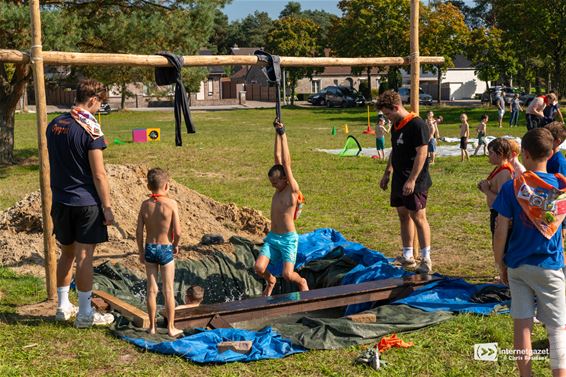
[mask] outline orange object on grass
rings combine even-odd
[[[412,342],[405,342],[399,338],[398,338],[396,334],[393,334],[389,336],[384,336],[379,342],[377,346],[378,349],[380,353],[381,353],[393,347],[408,348],[414,345],[414,343]]]

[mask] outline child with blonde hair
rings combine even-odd
[[[467,114],[463,113],[462,113],[460,117],[461,122],[460,129],[460,142],[461,158],[461,162],[463,162],[465,158],[468,162],[469,161],[469,157],[467,149],[468,140],[469,136],[469,127]]]

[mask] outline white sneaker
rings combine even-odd
[[[58,307],[56,312],[55,319],[57,321],[68,321],[78,313],[78,307],[72,304],[68,305],[70,306],[64,307]]]
[[[419,266],[415,271],[416,273],[423,274],[430,274],[432,271],[432,264],[431,260],[427,258],[428,259],[421,259]]]
[[[417,264],[414,258],[415,257],[406,258],[405,256],[401,255],[397,257],[396,256],[395,262],[399,264],[404,268],[412,268],[416,267]]]
[[[77,315],[76,319],[74,324],[76,328],[86,328],[94,326],[100,326],[107,325],[111,324],[114,320],[114,316],[109,313],[100,313],[93,310],[90,315]]]

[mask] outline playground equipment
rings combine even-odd
[[[132,130],[132,141],[135,143],[142,143],[149,142],[160,141],[161,131],[160,133],[160,128],[139,128]]]
[[[36,122],[38,130],[38,138],[40,189],[42,201],[42,212],[47,294],[50,300],[56,299],[56,247],[53,235],[53,225],[50,214],[52,197],[49,178],[50,170],[47,152],[46,135],[47,121],[44,64],[59,65],[136,66],[164,67],[172,66],[165,57],[157,55],[110,54],[43,51],[42,46],[40,7],[40,0],[30,0],[30,14],[32,30],[31,53],[14,50],[0,49],[0,62],[19,64],[31,64],[33,72],[36,103]],[[444,57],[421,57],[419,53],[419,0],[410,0],[410,55],[406,57],[380,57],[350,58],[320,57],[280,57],[280,67],[310,67],[333,66],[366,67],[397,65],[411,65],[411,92],[410,96],[411,110],[419,114],[419,96],[420,64],[440,65],[445,62]],[[237,56],[183,56],[184,66],[264,65],[257,55]]]
[[[363,134],[368,134],[375,135],[375,129],[374,131],[371,127],[370,116],[370,107],[368,104],[367,109],[367,129],[363,131]]]
[[[361,145],[355,137],[351,135],[349,135],[346,140],[346,142],[344,148],[338,155],[342,157],[347,156],[351,156],[355,157],[359,155],[362,151]]]

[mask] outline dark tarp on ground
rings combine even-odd
[[[424,288],[425,294],[414,293],[406,303],[412,307],[404,305],[386,305],[371,310],[377,315],[377,323],[357,323],[340,317],[342,312],[331,318],[319,318],[313,313],[306,313],[270,320],[268,324],[273,326],[282,336],[290,338],[297,344],[307,348],[331,349],[375,341],[381,336],[388,333],[418,329],[450,318],[451,300],[464,300],[470,309],[475,305],[485,313],[492,311],[501,303],[495,302],[488,305],[474,303],[471,296],[479,290],[473,285],[447,279],[443,284],[435,283]],[[332,229],[320,229],[299,237],[299,247],[297,259],[300,274],[307,279],[311,288],[317,288],[404,276],[407,272],[390,264],[390,260],[380,253],[345,239],[340,233]],[[229,240],[235,247],[235,253],[213,252],[198,260],[176,261],[175,291],[177,303],[181,304],[184,291],[187,286],[196,284],[205,287],[205,303],[223,302],[260,295],[263,288],[263,281],[256,277],[253,268],[259,250],[258,246],[243,238],[234,237]],[[95,289],[101,289],[129,302],[145,311],[145,281],[135,276],[122,267],[106,264],[95,269]],[[173,341],[165,334],[151,336],[142,330],[132,327],[126,319],[122,318],[113,327],[113,331],[119,336],[142,347],[159,352],[187,355],[193,348],[187,338]],[[301,349],[282,347],[278,340],[280,336],[270,331],[246,333],[240,333],[236,330],[228,335],[235,338],[252,335],[265,344],[272,344],[275,348],[260,355],[255,354],[249,358],[237,358],[241,361],[285,356]],[[230,356],[209,353],[210,357],[204,362],[224,362],[232,360]],[[274,293],[293,292],[296,288],[278,282]],[[199,335],[199,331],[191,330],[184,333]],[[200,355],[190,359],[202,363]],[[278,349],[289,353],[277,354]],[[162,297],[158,295],[158,302],[162,304]],[[200,335],[198,342],[207,337]],[[439,298],[448,302],[438,303]],[[263,329],[264,325],[252,329]],[[417,308],[424,304],[423,310]],[[165,344],[163,349],[158,344]],[[451,283],[455,283],[453,291]]]

